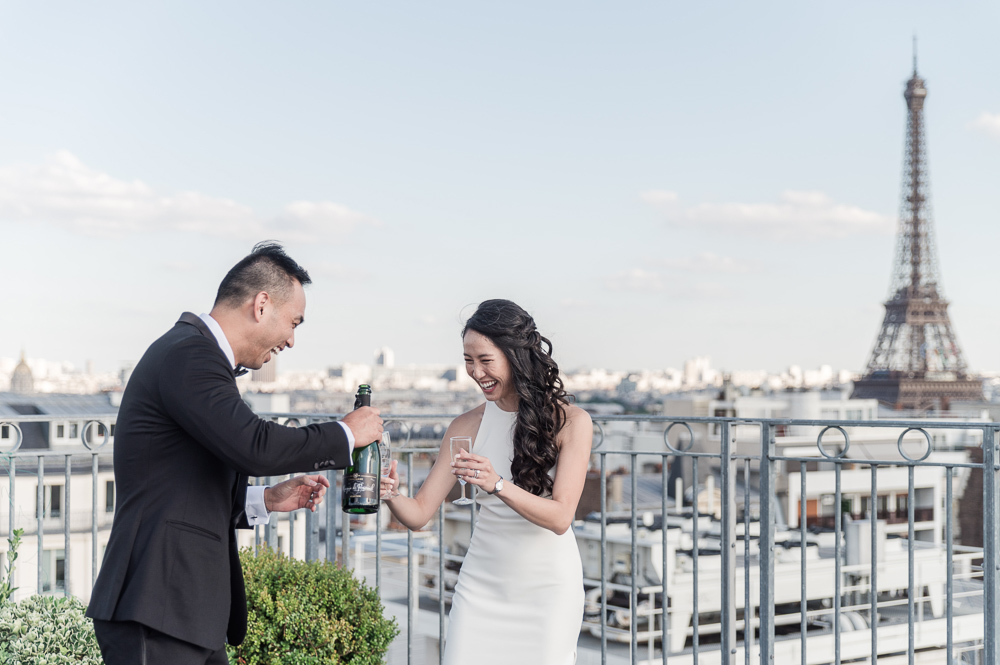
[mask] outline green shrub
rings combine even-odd
[[[7,665],[31,664],[36,665],[102,665],[103,661],[91,620],[85,617],[86,606],[74,597],[39,596],[35,595],[18,602],[0,605],[0,663]]]
[[[304,562],[288,558],[265,548],[256,553],[248,547],[240,551],[247,592],[248,616],[248,634],[240,647],[228,649],[230,660],[237,665],[381,665],[392,639],[400,632],[394,619],[387,619],[376,589],[364,586],[348,571],[328,562]]]

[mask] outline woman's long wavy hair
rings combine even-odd
[[[519,306],[509,300],[496,299],[482,302],[461,331],[463,338],[468,330],[473,330],[490,339],[504,354],[510,365],[514,387],[519,398],[518,410],[513,436],[514,452],[511,467],[514,484],[536,495],[543,496],[551,494],[553,482],[548,472],[556,465],[558,451],[555,438],[565,424],[565,407],[571,398],[564,389],[556,362],[551,357],[552,343],[538,332],[532,317]]]

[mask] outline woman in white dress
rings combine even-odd
[[[395,496],[386,502],[397,519],[411,529],[420,529],[433,517],[459,477],[478,488],[479,512],[473,535],[455,588],[444,655],[445,665],[526,663],[544,665],[573,665],[584,606],[581,559],[571,527],[589,464],[592,439],[591,416],[569,403],[555,362],[551,357],[552,344],[537,332],[533,319],[515,303],[504,300],[482,302],[462,331],[466,369],[482,391],[487,402],[454,419],[445,434],[440,453],[428,477],[414,498]],[[451,457],[449,442],[452,436],[472,436],[472,452]],[[391,473],[383,482],[383,496],[390,495],[399,481],[394,462]]]

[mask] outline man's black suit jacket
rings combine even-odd
[[[116,425],[114,460],[117,502],[113,526],[100,573],[93,590],[87,616],[100,620],[133,621],[202,647],[218,650],[226,640],[239,645],[246,633],[246,602],[234,528],[247,526],[244,505],[248,476],[262,476],[345,467],[350,463],[349,444],[341,424],[327,423],[291,428],[258,418],[240,397],[233,371],[210,330],[199,317],[186,312],[173,328],[151,345],[135,368],[124,393]]]

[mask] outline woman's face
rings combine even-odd
[[[487,337],[471,329],[466,332],[463,339],[466,370],[470,377],[477,382],[487,400],[495,402],[502,410],[510,412],[517,411],[518,399],[514,385],[510,364],[503,352]]]

